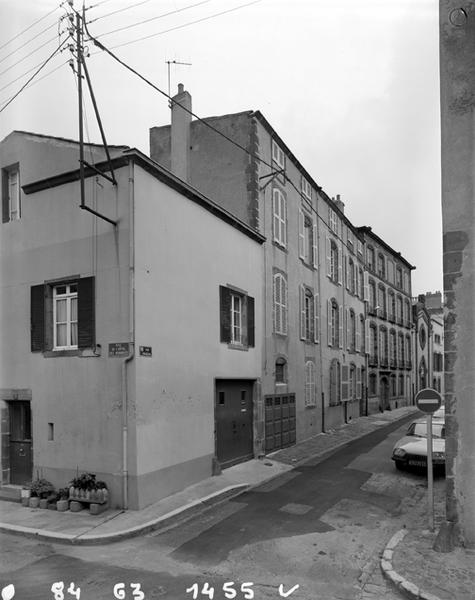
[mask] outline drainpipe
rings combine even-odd
[[[129,166],[129,355],[123,360],[122,367],[122,476],[123,498],[123,509],[128,510],[128,371],[127,367],[134,357],[135,329],[135,312],[134,308],[135,298],[134,267],[135,269],[134,254],[134,163],[130,159]]]

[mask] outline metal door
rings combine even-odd
[[[281,396],[265,396],[265,430],[266,434],[265,441],[265,449],[266,453],[290,446],[295,443],[296,439],[295,399],[295,393]]]
[[[215,408],[216,430],[216,448],[217,458],[222,468],[253,458],[253,382],[236,380],[216,380],[216,401]]]
[[[10,432],[10,483],[15,484],[23,484],[32,480],[32,448],[31,425],[31,413],[30,402],[19,401],[9,402]]]

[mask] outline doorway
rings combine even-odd
[[[381,410],[386,410],[390,409],[389,398],[389,382],[387,376],[382,376],[380,382],[380,390],[381,406]]]
[[[233,465],[253,458],[253,381],[243,380],[216,380],[215,410],[216,436],[215,440],[217,458],[222,469]]]
[[[20,485],[31,481],[33,465],[32,454],[31,415],[31,409],[30,402],[26,401],[8,401],[10,428],[10,483]]]

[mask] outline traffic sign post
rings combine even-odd
[[[441,395],[435,390],[431,388],[425,388],[417,393],[415,400],[417,407],[423,412],[427,414],[427,469],[428,491],[429,530],[434,531],[434,509],[433,486],[433,474],[432,451],[432,415],[441,405]]]

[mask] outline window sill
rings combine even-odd
[[[283,245],[279,242],[274,239],[272,243],[273,243],[273,247],[274,246],[286,253],[288,253],[288,251],[287,247]]]
[[[229,343],[227,347],[228,347],[228,349],[244,351],[248,352],[249,348],[250,347],[246,346],[237,344]]]
[[[86,348],[84,349],[56,350],[49,350],[42,353],[44,358],[70,357],[97,357],[101,356],[100,351],[95,353],[93,348]]]
[[[310,404],[305,406],[305,409],[311,409],[313,410],[317,408],[316,402],[315,404]]]

